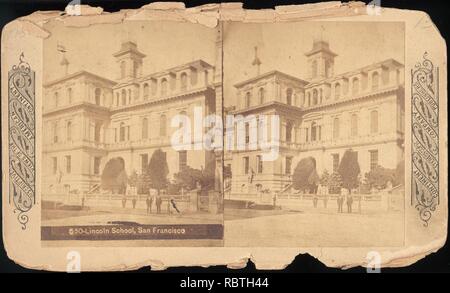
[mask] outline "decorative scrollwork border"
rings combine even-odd
[[[411,125],[412,134],[411,136],[412,144],[411,163],[412,161],[411,203],[419,212],[419,216],[425,227],[427,227],[434,211],[439,204],[439,68],[434,66],[433,62],[428,58],[428,54],[426,51],[423,56],[423,60],[417,63],[411,72],[411,82],[412,98],[411,102],[412,112]]]
[[[9,147],[9,203],[14,205],[14,213],[16,213],[18,221],[25,231],[29,218],[28,213],[35,203],[35,138],[36,134],[35,123],[35,73],[24,59],[24,54],[22,53],[19,58],[19,63],[13,66],[8,73],[8,95]]]

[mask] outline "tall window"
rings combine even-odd
[[[140,155],[141,157],[141,174],[145,174],[147,172],[148,162],[148,154],[142,154]]]
[[[247,92],[245,96],[245,106],[246,108],[250,107],[251,103],[251,93],[249,92]]]
[[[311,141],[316,141],[317,139],[317,131],[318,133],[317,127],[318,129],[316,122],[312,122],[311,125]]]
[[[167,85],[168,83],[166,78],[163,78],[161,81],[161,94],[162,96],[166,96],[167,94],[167,89],[168,85]]]
[[[311,94],[309,91],[307,94],[307,106],[311,106]]]
[[[288,88],[286,91],[286,102],[288,105],[292,105],[292,98],[293,92],[291,88]]]
[[[370,119],[371,119],[370,126],[371,133],[378,133],[379,129],[378,124],[378,111],[374,110],[372,112],[371,110]]]
[[[318,65],[316,60],[315,59],[312,63],[312,78],[313,78],[317,77],[318,71]]]
[[[69,174],[71,173],[71,157],[72,156],[69,155],[65,156],[66,160],[66,173]]]
[[[179,156],[179,171],[180,171],[186,168],[187,164],[187,151],[180,151],[178,152]]]
[[[339,131],[340,133],[340,124],[339,126],[340,122],[338,117],[334,118],[333,125],[333,138],[335,139],[339,138],[340,135]]]
[[[57,157],[52,157],[52,173],[55,174],[57,173],[58,167]]]
[[[100,88],[96,88],[95,91],[95,103],[96,105],[100,105],[101,101],[101,92]]]
[[[166,129],[167,131],[167,121],[166,114],[165,116],[164,114],[160,116],[160,135],[161,137],[165,137],[167,132]]]
[[[265,92],[264,88],[260,88],[259,91],[259,103],[262,104],[264,103],[265,96]]]
[[[351,136],[354,137],[358,135],[358,118],[357,114],[352,114],[351,117]]]
[[[121,92],[122,105],[124,105],[122,106],[126,105],[126,92],[124,88]]]
[[[53,143],[58,143],[58,123],[56,120],[53,124]]]
[[[250,141],[250,125],[247,121],[245,124],[245,142],[247,145]]]
[[[335,99],[339,99],[341,94],[341,87],[339,83],[336,83],[335,86]]]
[[[68,121],[66,125],[66,133],[67,141],[72,141],[72,122],[70,121]]]
[[[376,169],[378,165],[378,150],[371,150],[369,151],[370,155],[370,169],[371,171]]]
[[[377,90],[379,87],[379,73],[377,72],[373,72],[372,75],[372,90]]]
[[[257,173],[261,174],[262,172],[263,174],[263,164],[262,157],[261,155],[257,155]]]
[[[143,118],[142,121],[142,139],[147,139],[148,137],[148,120],[147,118]]]
[[[130,89],[128,89],[128,103],[131,104],[132,102],[132,90]]]
[[[121,77],[121,78],[125,78],[126,72],[126,65],[125,61],[123,61],[120,63]]]
[[[125,124],[126,123],[122,122],[120,123],[119,136],[120,141],[125,141]]]
[[[68,104],[71,104],[72,102],[72,88],[68,88],[67,91],[67,96]]]
[[[355,77],[352,81],[352,94],[354,95],[358,93],[360,88],[359,81],[359,79]]]
[[[182,72],[180,76],[180,80],[181,86],[180,84],[181,90],[186,90],[187,88],[187,75],[184,71],[183,74]]]
[[[243,157],[243,162],[244,174],[248,174],[249,172],[249,157]]]
[[[96,122],[95,124],[94,137],[94,141],[98,143],[99,141],[100,143],[100,139],[101,127],[102,123],[100,122]]]
[[[340,161],[339,160],[339,154],[332,154],[333,171],[333,172],[337,172],[338,170]]]
[[[286,142],[292,142],[292,137],[293,123],[290,121],[289,120],[286,124]]]
[[[291,173],[292,162],[292,158],[291,156],[287,156],[285,159],[285,173],[286,175],[290,175]]]
[[[118,93],[116,93],[116,106],[119,106],[120,102],[119,103],[120,99],[120,94]]]
[[[94,157],[94,174],[96,175],[100,174],[100,169],[101,157]]]
[[[146,101],[149,97],[149,87],[148,83],[145,83],[143,87],[143,97]]]
[[[56,92],[54,94],[54,104],[55,108],[59,106],[59,94],[60,93]]]
[[[313,92],[313,100],[312,104],[315,105],[319,104],[318,103],[318,93],[317,89],[314,89]]]

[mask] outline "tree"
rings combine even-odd
[[[299,190],[309,190],[313,189],[316,182],[316,176],[317,174],[316,169],[316,160],[312,157],[308,157],[302,159],[297,165],[294,171],[292,179],[293,181],[293,188]],[[316,173],[315,175],[312,174]]]
[[[387,187],[387,183],[389,182],[394,183],[396,170],[384,168],[381,166],[377,166],[376,168],[365,174],[366,183],[371,187],[369,188],[375,187],[378,189],[383,189]]]
[[[342,187],[342,180],[341,175],[337,172],[333,172],[330,177],[328,183],[329,193],[332,194],[339,194]]]
[[[205,169],[202,168],[201,170],[192,168],[187,166],[182,170],[175,174],[175,179],[177,184],[186,189],[189,190],[195,189],[199,182],[203,189],[208,190],[214,188],[215,178],[214,170],[208,167]]]
[[[153,153],[148,166],[147,173],[151,183],[150,184],[151,187],[157,189],[159,194],[160,190],[166,188],[168,182],[167,178],[168,172],[169,174],[168,167],[166,156],[166,153],[161,150],[162,149],[158,149]]]
[[[127,175],[125,171],[125,164],[123,159],[119,157],[113,158],[108,161],[103,170],[101,177],[101,185],[103,189],[111,190],[112,191],[116,190],[120,193],[124,192],[127,182]]]
[[[320,178],[320,184],[323,186],[327,186],[328,188],[330,181],[330,175],[326,169],[323,172],[321,177]]]
[[[133,170],[131,175],[130,175],[128,179],[128,183],[133,187],[137,187],[138,185],[138,178],[139,180],[136,170]]]
[[[346,188],[351,194],[351,190],[359,186],[359,179],[360,169],[357,158],[357,153],[350,149],[346,150],[341,161],[337,172],[341,175],[342,181],[342,187]]]

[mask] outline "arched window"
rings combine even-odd
[[[95,103],[96,105],[100,105],[101,99],[101,90],[100,88],[96,88],[95,91]]]
[[[148,120],[147,118],[143,118],[142,123],[142,139],[147,139],[148,137]]]
[[[67,98],[68,104],[71,104],[72,102],[72,88],[68,88],[67,91]]]
[[[143,96],[144,100],[147,100],[149,97],[149,87],[148,83],[145,83],[143,87]]]
[[[181,90],[186,90],[187,88],[187,75],[184,71],[182,74],[181,72],[180,79],[180,84]]]
[[[308,107],[311,106],[311,94],[309,91],[307,94],[307,98],[308,102],[307,100],[307,105]]]
[[[151,92],[152,96],[156,95],[157,91],[157,81],[156,79],[152,79],[151,84]]]
[[[331,63],[328,61],[326,61],[325,64],[325,73],[327,78],[330,77],[331,77]]]
[[[288,105],[292,105],[292,98],[293,92],[291,88],[288,88],[286,91],[286,102]]]
[[[187,116],[187,112],[183,110],[184,111],[182,111],[178,114],[183,117],[183,118]],[[180,128],[181,128],[183,124],[180,120],[179,127]]]
[[[54,104],[55,108],[59,106],[59,94],[60,93],[56,92],[54,94]]]
[[[317,105],[318,103],[318,93],[317,89],[314,89],[313,92],[313,99],[312,103],[313,105]]]
[[[316,141],[317,139],[317,126],[316,122],[312,122],[311,125],[311,141]]]
[[[67,141],[72,141],[72,122],[70,121],[68,121],[66,127],[66,133]]]
[[[209,74],[208,70],[205,70],[204,73],[205,85],[208,85],[209,83]]]
[[[352,81],[352,94],[354,95],[358,93],[360,88],[359,81],[359,79],[355,77]]]
[[[372,110],[370,116],[371,120],[370,125],[371,133],[378,133],[379,129],[378,122],[378,111],[374,110]]]
[[[322,104],[323,98],[323,91],[322,87],[319,91],[319,103]]]
[[[117,91],[116,96],[116,106],[119,106],[120,102],[119,104],[120,99],[120,95]]]
[[[132,90],[130,89],[128,89],[128,103],[131,104],[132,102]]]
[[[120,124],[119,134],[120,132],[120,141],[125,141],[125,124],[126,123],[122,122]]]
[[[292,137],[293,123],[290,121],[289,120],[286,124],[286,142],[292,142]]]
[[[162,96],[166,96],[167,94],[167,83],[168,83],[166,78],[163,78],[161,81],[161,94]]]
[[[379,86],[379,76],[378,72],[373,72],[372,77],[372,90],[377,90]]]
[[[315,59],[312,63],[312,78],[313,78],[317,77],[318,71],[318,65],[316,60]]]
[[[262,86],[259,90],[259,103],[262,104],[264,103],[265,95],[265,91],[263,87]]]
[[[247,108],[251,106],[251,93],[249,92],[247,92],[245,96],[245,107]]]
[[[122,104],[123,106],[126,105],[127,102],[126,97],[126,93],[125,89],[122,89],[121,94]]]
[[[162,137],[166,136],[167,132],[167,120],[166,115],[162,114],[160,117],[160,136]]]
[[[198,75],[197,70],[191,70],[190,76],[191,80],[191,84],[194,85],[197,83],[198,79]]]
[[[358,118],[357,114],[352,114],[351,117],[351,136],[354,137],[358,135]]]
[[[341,87],[339,83],[336,83],[335,86],[335,99],[339,99],[341,94]]]
[[[123,61],[120,63],[121,77],[121,78],[125,78],[126,72],[126,65],[125,61]]]
[[[335,139],[339,138],[340,134],[339,131],[340,131],[339,127],[340,129],[340,123],[339,118],[335,117],[337,118],[334,118],[333,125],[333,138]]]

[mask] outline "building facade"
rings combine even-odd
[[[205,168],[215,161],[214,153],[202,150],[177,151],[172,148],[170,138],[177,127],[171,124],[171,118],[178,114],[185,115],[191,118],[194,114],[194,108],[201,109],[203,115],[215,114],[216,108],[216,88],[214,67],[201,60],[195,61],[163,71],[147,75],[143,74],[143,60],[146,55],[138,50],[136,43],[124,42],[118,52],[113,55],[116,60],[119,74],[116,80],[111,80],[86,71],[80,71],[44,84],[43,123],[43,165],[43,192],[57,192],[71,190],[86,192],[99,186],[102,171],[106,163],[113,158],[122,158],[128,175],[135,171],[140,174],[148,163],[154,151],[160,149],[166,153],[170,179],[185,165],[198,169]],[[68,62],[65,58],[60,65],[67,66]]]
[[[340,160],[347,149],[356,150],[362,176],[377,166],[394,169],[404,156],[404,79],[403,64],[393,59],[386,60],[336,76],[334,68],[335,53],[331,50],[328,43],[323,41],[314,41],[312,50],[305,54],[307,58],[308,76],[302,79],[277,71],[268,72],[236,84],[237,104],[228,114],[246,117],[253,114],[257,121],[259,115],[278,115],[280,120],[279,131],[280,135],[278,159],[271,161],[263,161],[261,148],[232,149],[225,154],[225,163],[232,171],[231,194],[252,194],[262,190],[279,191],[284,190],[291,185],[294,168],[302,158],[311,157],[315,158],[319,175],[326,170],[330,173],[337,170]],[[249,133],[255,124],[245,126],[247,144]],[[269,134],[271,126],[269,122]]]

